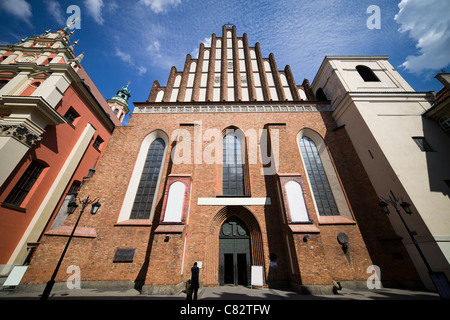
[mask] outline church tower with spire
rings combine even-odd
[[[129,111],[128,106],[128,100],[131,96],[131,91],[128,90],[129,82],[127,85],[121,88],[117,91],[115,96],[108,100],[107,101],[107,102],[114,114],[120,121],[121,122],[123,122],[124,117],[128,114]]]

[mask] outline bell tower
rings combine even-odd
[[[130,83],[129,82],[126,86],[121,88],[117,91],[115,96],[108,100],[107,101],[108,105],[110,106],[117,118],[122,122],[125,116],[129,112],[128,105],[128,99],[130,98],[131,94],[131,93],[128,89],[128,87]]]

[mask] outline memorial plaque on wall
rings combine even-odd
[[[120,248],[116,249],[115,255],[113,261],[114,262],[132,262],[134,258],[135,250],[136,249],[118,249]]]

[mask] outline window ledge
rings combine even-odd
[[[146,219],[130,219],[128,220],[127,220],[115,223],[114,227],[115,226],[151,226],[152,224],[150,220]]]
[[[251,195],[244,195],[246,194],[238,195],[227,195],[221,194],[223,195],[216,195],[216,198],[251,198]]]
[[[324,225],[328,225],[347,224],[355,224],[357,223],[353,220],[340,216],[319,216],[319,224]]]
[[[21,207],[11,204],[3,202],[2,204],[1,202],[1,206],[6,208],[21,212],[26,213],[26,209],[22,207]]]
[[[185,225],[183,224],[164,224],[160,225],[156,228],[155,233],[182,233],[185,227]]]
[[[95,228],[87,227],[77,227],[76,231],[75,229],[74,237],[92,238],[96,238],[97,237],[96,230]],[[73,230],[73,226],[60,226],[45,233],[45,235],[54,236],[70,236]]]
[[[289,224],[289,227],[293,233],[320,233],[320,230],[313,224]]]

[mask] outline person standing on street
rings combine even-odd
[[[193,300],[197,300],[197,294],[199,286],[199,268],[197,267],[197,263],[196,261],[191,269],[191,291],[193,294]]]

